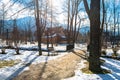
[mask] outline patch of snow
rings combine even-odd
[[[66,51],[66,45],[57,45],[59,46],[55,46],[54,49],[56,51]]]
[[[120,51],[119,49],[116,53],[119,58],[120,56]]]
[[[75,48],[78,49],[84,50],[87,51],[87,44],[86,43],[82,44],[81,44],[77,43],[79,44],[75,44]]]
[[[78,62],[77,69],[75,71],[75,76],[68,78],[62,80],[120,80],[120,61],[118,60],[116,60],[108,58],[100,58],[106,61],[105,62],[102,66],[101,64],[101,67],[108,70],[111,70],[111,73],[105,74],[87,74],[82,72],[81,69],[87,66],[83,63],[87,61],[84,60],[81,60],[79,64]]]
[[[113,50],[111,49],[106,49],[106,51],[105,51],[107,56],[112,56],[112,54],[114,54]]]
[[[81,69],[85,67],[86,65],[83,63],[87,61],[86,60],[81,60],[80,64],[79,62],[77,66],[78,67],[75,71],[75,76],[65,79],[62,80],[103,80],[100,78],[101,77],[95,74],[86,74],[81,71]]]
[[[66,50],[66,45],[59,45],[54,47],[55,50],[61,50],[61,53],[60,51],[57,56],[44,56],[44,54],[48,54],[47,52],[43,52],[43,55],[42,56],[38,56],[38,52],[36,51],[28,51],[20,50],[21,55],[15,55],[15,50],[10,49],[6,49],[6,53],[8,54],[0,54],[0,60],[15,60],[17,61],[18,59],[18,63],[17,63],[13,66],[12,67],[8,67],[0,68],[0,80],[10,80],[16,76],[27,70],[29,70],[29,67],[27,67],[31,64],[35,64],[43,62],[47,62],[47,61],[56,59],[65,55],[69,53],[67,52],[62,52],[62,51]],[[68,78],[62,80],[120,80],[120,61],[118,60],[116,60],[108,58],[100,58],[106,61],[105,62],[101,67],[108,70],[110,70],[113,72],[110,74],[86,74],[81,71],[82,67],[83,68],[87,66],[84,64],[86,61],[87,60],[82,60],[77,64],[75,72],[75,76]],[[88,45],[85,44],[75,44],[75,48],[79,49],[86,50],[86,46]],[[31,48],[37,48],[37,44],[33,44],[23,45],[21,43],[20,47]],[[111,49],[107,49],[106,52],[108,56],[112,56],[113,52],[113,50]],[[46,45],[44,44],[42,44],[42,48],[46,49]],[[117,51],[117,53],[120,53],[120,51]],[[52,54],[51,51],[50,54]],[[0,51],[1,53],[1,49]]]
[[[12,67],[8,67],[0,68],[0,80],[10,80],[16,76],[20,74],[26,70],[29,70],[29,67],[27,67],[31,64],[37,64],[43,62],[47,62],[47,61],[56,59],[65,55],[69,53],[67,52],[59,52],[57,56],[44,56],[44,54],[47,54],[47,52],[42,52],[43,55],[40,56],[38,55],[38,51],[28,51],[20,50],[20,55],[14,55],[16,54],[15,50],[11,49],[6,49],[6,51],[4,51],[8,54],[0,54],[0,60],[6,60],[10,61],[8,60],[13,60],[17,61],[18,59],[18,63],[17,63],[13,66]],[[20,45],[20,47],[28,47],[26,48],[34,47],[38,47],[34,44],[30,44],[26,45]],[[63,45],[55,47],[56,50],[65,50],[65,45]],[[46,48],[46,45],[44,44],[42,44],[43,48],[47,49]],[[53,54],[51,51],[50,54]]]

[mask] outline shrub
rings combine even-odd
[[[105,55],[106,57],[106,51],[104,49],[102,52],[101,50],[101,55]]]
[[[3,54],[7,54],[5,52],[5,48],[3,48],[1,49],[2,53]]]

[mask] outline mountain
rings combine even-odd
[[[25,17],[16,19],[16,23],[18,28],[24,30],[26,29],[24,28],[28,28],[29,24],[31,25],[31,30],[35,30],[35,18],[30,16]],[[5,23],[6,23],[5,27],[9,29],[12,29],[14,25],[14,20],[6,20]],[[79,32],[83,34],[88,32],[89,30],[90,32],[90,27],[88,26],[82,26],[79,31],[81,31]],[[65,27],[65,25],[57,23],[52,23],[56,26],[60,26],[60,25]],[[50,26],[50,25],[51,24],[47,25]],[[48,23],[50,23],[49,21]]]
[[[14,20],[6,20],[5,23],[6,23],[5,26],[7,28],[13,28],[16,22],[16,26],[20,29],[23,29],[23,31],[26,27],[27,29],[29,25],[32,27],[36,26],[35,25],[35,18],[30,16],[26,16],[28,17],[20,18],[16,19],[16,21]]]
[[[82,26],[80,29],[80,33],[83,34],[88,33],[86,32],[90,32],[90,27],[88,26]]]
[[[35,30],[36,26],[35,28],[36,24],[35,23],[35,18],[33,17],[27,16],[29,17],[25,17],[23,18],[17,19],[17,25],[23,29],[28,28],[29,25],[31,28],[31,30]]]
[[[28,17],[24,17],[22,18],[16,19],[16,21],[18,28],[25,30],[23,29],[28,28],[29,24],[30,25],[33,31],[34,28],[34,31],[36,27],[34,26],[36,26],[35,22],[35,18],[30,16],[26,16]],[[14,25],[14,21],[12,20],[8,20],[6,21],[9,25],[10,24],[13,26]],[[49,21],[47,21],[47,27],[50,27],[51,26],[51,22]],[[60,23],[54,22],[53,21],[53,25],[57,25]],[[43,18],[42,20],[44,20]],[[54,27],[55,26],[53,26],[53,27]]]

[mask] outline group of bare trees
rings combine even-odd
[[[106,0],[90,0],[90,5],[88,1],[89,0],[67,0],[65,3],[65,9],[67,16],[67,24],[66,33],[67,41],[68,47],[67,45],[67,50],[73,49],[74,47],[74,43],[76,42],[79,32],[82,20],[84,19],[80,17],[80,13],[82,9],[80,4],[83,2],[81,1],[83,1],[86,12],[88,16],[88,18],[90,22],[90,44],[89,42],[90,48],[89,65],[89,69],[95,72],[99,72],[102,70],[100,66],[101,63],[100,62],[101,51],[103,39],[103,31],[106,30],[106,33],[112,29],[112,40],[114,46],[116,39],[116,31],[118,31],[118,36],[120,36],[119,27],[119,17],[120,13],[119,10],[119,6],[117,5],[116,4],[115,0],[114,1],[112,10],[111,11],[108,5],[109,3],[106,2]],[[25,33],[23,34],[19,32],[22,32],[18,29],[17,24],[15,20],[13,20],[14,24],[11,31],[12,35],[12,40],[17,46],[17,44],[20,40],[20,35],[25,35],[24,39],[27,43],[27,40],[31,40],[30,39],[33,35],[32,31],[32,27],[35,27],[36,25],[36,35],[38,43],[39,56],[40,55],[42,55],[42,50],[41,46],[42,40],[42,36],[44,32],[47,27],[51,27],[52,29],[53,23],[53,19],[54,15],[52,3],[52,0],[50,5],[50,0],[31,0],[28,6],[26,7],[25,7],[17,12],[19,12],[29,7],[30,7],[29,9],[35,12],[31,15],[34,15],[35,19],[35,25],[33,26],[30,25],[30,22],[24,23],[29,27],[25,27],[23,31]],[[5,23],[5,17],[8,9],[5,9],[5,6],[7,5],[1,4],[2,6],[0,9],[0,38],[4,39]],[[9,6],[11,6],[15,4],[15,2],[11,5]],[[100,5],[101,3],[102,8],[101,10]],[[12,15],[16,14],[18,13],[15,13]],[[109,26],[111,27],[113,28],[109,28]],[[18,1],[20,0],[15,0]],[[113,12],[113,16],[112,14]],[[52,36],[51,37],[52,39]]]
[[[79,34],[80,27],[81,21],[80,14],[79,14],[81,10],[80,3],[83,1],[81,0],[67,0],[65,4],[64,5],[65,8],[66,6],[65,11],[67,14],[67,30],[66,28],[67,34],[66,33],[67,40],[67,45],[68,43],[67,47],[67,50],[73,49],[74,47],[74,43],[76,42],[78,34]]]
[[[6,14],[5,7],[6,5],[3,3],[1,3],[0,6],[1,6],[0,11],[0,37],[4,39],[3,35],[4,37],[4,30],[5,22],[4,22]]]
[[[51,1],[49,0],[50,1],[46,0],[32,0],[26,3],[24,3],[24,1],[23,1],[18,0],[14,1],[12,5],[9,6],[13,6],[15,3],[19,2],[20,4],[24,4],[25,7],[21,9],[15,13],[13,13],[11,17],[17,14],[18,17],[20,15],[17,13],[21,13],[19,12],[26,10],[24,9],[28,9],[35,12],[30,15],[34,15],[35,19],[35,25],[34,25],[31,26],[30,22],[25,22],[27,21],[20,23],[23,24],[24,24],[25,28],[21,30],[20,29],[18,25],[17,27],[17,22],[13,21],[13,23],[16,25],[12,25],[12,31],[10,31],[14,33],[13,36],[15,36],[11,39],[16,43],[16,39],[18,40],[17,42],[21,41],[19,40],[24,41],[23,40],[27,42],[29,39],[30,41],[31,36],[36,36],[32,33],[32,29],[34,28],[34,30],[36,25],[36,31],[35,31],[38,43],[39,51],[39,55],[43,54],[42,53],[41,44],[41,39],[43,34],[46,27],[47,25],[47,27],[51,27],[52,29],[53,23],[53,19],[54,15],[52,14],[54,14],[52,4],[52,0]],[[0,30],[1,34],[5,32],[3,32],[4,30],[4,23],[5,19],[4,21],[5,13],[3,7],[0,11],[2,12],[1,15],[1,21],[0,19],[1,23]],[[17,37],[21,36],[20,38]],[[18,35],[19,33],[19,36]],[[21,39],[22,37],[22,40]]]
[[[119,39],[120,41],[119,36],[119,30],[120,32],[119,26],[120,28],[119,23],[119,14],[120,16],[119,10],[120,6],[118,4],[120,1],[118,0],[119,1],[115,0],[111,0],[111,2],[107,1],[109,2],[103,0],[104,2],[104,8],[103,12],[104,16],[103,14],[104,20],[104,24],[103,22],[104,27],[105,28],[103,28],[106,34],[105,35],[106,40],[104,41],[106,41],[106,45],[107,45],[107,41],[111,42],[112,47],[113,47],[114,49],[115,45],[119,45]]]
[[[17,2],[18,4],[19,0],[17,0],[13,2],[11,1],[13,0],[10,0],[7,2],[6,3],[2,0],[0,2],[0,7],[1,5],[0,10],[0,38],[3,42],[6,41],[6,44],[9,46],[11,46],[12,43],[14,43],[14,46],[18,47],[18,43],[21,41],[26,41],[21,37],[25,37],[26,34],[27,36],[26,37],[30,36],[28,37],[30,38],[31,37],[30,34],[31,33],[32,33],[31,29],[28,30],[30,31],[26,31],[24,35],[23,36],[22,29],[18,26],[17,22],[18,24],[17,20],[16,20],[19,15],[20,15],[19,12],[27,8],[18,9],[18,11],[16,12],[13,11],[13,14],[11,13],[10,15],[9,11],[10,13],[10,9],[12,13],[12,10],[11,10],[13,6],[16,5]],[[5,48],[4,49],[4,50],[1,50],[5,52],[5,49]],[[4,48],[6,46],[3,45]]]
[[[105,10],[104,5],[105,7],[104,3],[104,0],[102,0],[103,12],[102,22],[100,19],[100,0],[91,0],[90,3],[90,8],[89,6],[89,2],[88,4],[87,0],[83,0],[83,2],[85,7],[85,9],[87,13],[88,17],[90,21],[90,44],[89,42],[90,48],[89,64],[89,69],[94,72],[101,72],[102,70],[100,66],[101,62],[100,64],[101,48],[101,44],[102,34],[104,26],[104,19],[105,21],[104,17],[105,15],[104,12]],[[82,1],[82,0],[68,0],[66,3],[67,7],[66,12],[67,10],[67,36],[66,34],[68,46],[67,47],[68,50],[73,48],[75,42],[77,37],[77,31],[79,32],[81,21],[82,20],[79,15],[80,13],[81,8],[80,4]],[[103,22],[102,23],[102,24],[99,23]]]
[[[52,29],[53,25],[53,20],[55,20],[55,16],[54,18],[55,14],[55,12],[54,12],[52,0],[35,0],[34,3],[34,13],[36,24],[36,28],[37,38],[39,51],[39,55],[42,55],[41,42],[42,44],[42,37],[45,30],[46,29],[49,27]],[[53,45],[52,41],[50,41],[52,46],[50,47],[53,47]],[[51,32],[49,36],[51,36],[52,39],[52,34]],[[49,42],[47,45],[49,48],[49,44],[48,46]]]

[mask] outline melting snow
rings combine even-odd
[[[44,56],[44,54],[48,54],[48,52],[44,52],[41,54],[43,54],[42,56],[38,56],[38,52],[36,51],[28,51],[20,50],[20,55],[14,55],[16,54],[15,51],[15,50],[10,49],[6,49],[6,53],[8,54],[0,54],[0,60],[9,60],[7,61],[12,60],[18,61],[16,60],[20,61],[19,62],[13,66],[12,67],[8,67],[0,68],[0,80],[10,80],[21,73],[26,70],[29,70],[29,67],[27,67],[31,64],[35,64],[48,61],[49,60],[51,60],[56,59],[65,55],[66,54],[68,53],[66,52],[59,52],[57,56]],[[37,47],[36,45],[32,45],[28,44],[29,45],[20,45],[20,47],[31,48],[29,47],[30,45],[33,49],[33,47]],[[61,45],[60,47],[56,47],[55,49],[57,50],[62,49],[60,50],[65,50],[65,47]],[[41,47],[46,48],[46,45],[41,44],[44,45]],[[1,53],[1,49],[0,51]],[[50,54],[52,54],[51,52]]]
[[[28,51],[20,50],[21,55],[13,55],[16,54],[15,51],[16,50],[8,49],[6,50],[7,54],[0,54],[0,60],[19,60],[19,62],[15,65],[11,67],[0,68],[0,80],[10,80],[16,76],[22,73],[23,71],[28,70],[29,70],[29,67],[27,67],[31,64],[36,64],[41,62],[45,62],[49,60],[58,59],[56,58],[61,57],[68,53],[66,52],[57,53],[60,55],[56,56],[45,56],[41,55],[43,56],[38,56],[38,52],[36,51]],[[120,80],[120,61],[108,58],[100,58],[106,61],[101,67],[112,71],[112,73],[110,74],[87,74],[83,73],[80,69],[85,67],[84,61],[85,62],[86,62],[85,60],[81,60],[80,63],[79,62],[75,71],[75,76],[65,79],[62,80]],[[75,44],[76,49],[81,49],[86,50],[86,44]],[[66,49],[65,45],[59,45],[54,48],[55,50],[59,50],[59,49],[63,51]],[[30,44],[26,45],[20,45],[20,47],[35,48],[37,48],[37,45],[35,44],[31,46]],[[113,53],[113,51],[109,49],[107,51],[106,49],[107,55],[111,56]],[[46,45],[42,44],[43,47],[42,48],[46,49]],[[43,54],[47,54],[47,52],[43,52]],[[116,52],[119,53],[120,53],[120,51]]]

